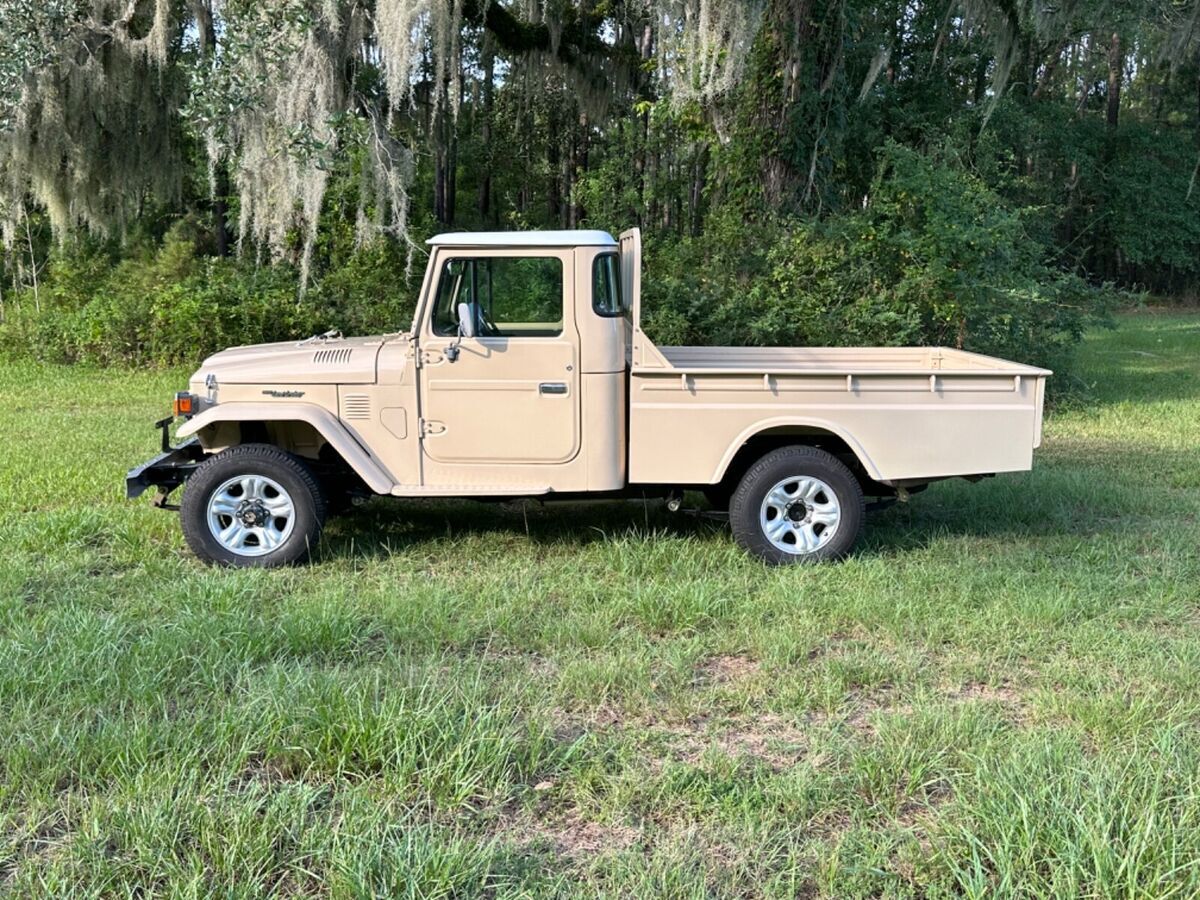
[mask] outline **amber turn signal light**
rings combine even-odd
[[[173,410],[175,417],[184,416],[192,416],[197,410],[197,398],[193,395],[187,392],[177,392],[174,398]]]

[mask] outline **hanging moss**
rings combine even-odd
[[[48,211],[55,233],[64,234],[80,224],[99,234],[121,229],[149,201],[172,204],[180,195],[182,123],[186,122],[206,147],[214,193],[217,167],[228,167],[239,202],[238,242],[296,262],[306,283],[319,219],[334,162],[355,151],[361,183],[355,229],[363,242],[382,232],[406,240],[414,150],[395,128],[395,118],[427,116],[415,129],[437,142],[449,131],[427,123],[456,118],[463,91],[463,29],[484,27],[513,67],[508,76],[537,94],[550,83],[564,85],[593,122],[604,119],[614,98],[625,97],[651,64],[658,91],[681,103],[713,101],[735,85],[761,19],[762,0],[630,0],[622,7],[553,0],[194,0],[52,0],[42,5],[12,0],[0,12],[12,20],[13,46],[0,53],[0,72],[15,72],[0,150],[0,230],[12,241],[27,199]],[[381,73],[376,89],[360,90],[355,75],[366,68]]]
[[[177,39],[178,23],[172,23],[169,1],[93,0],[89,2],[49,4],[38,12],[14,19],[12,8],[6,22],[9,58],[10,71],[16,71],[4,118],[8,126],[0,130],[0,237],[11,244],[28,200],[46,210],[55,231],[61,238],[79,222],[99,234],[123,226],[150,200],[176,201],[180,192],[179,125],[173,114],[179,103],[178,82],[167,69],[171,41]]]

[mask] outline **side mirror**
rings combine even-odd
[[[458,321],[458,331],[460,337],[472,338],[476,337],[476,321],[471,304],[464,302],[460,302],[457,307]]]

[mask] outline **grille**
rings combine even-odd
[[[364,420],[371,418],[371,406],[370,399],[367,395],[357,394],[349,394],[342,397],[342,418],[349,420]]]
[[[314,353],[313,364],[324,365],[343,364],[349,362],[352,352],[352,348],[341,348],[339,349],[331,349],[319,350]]]

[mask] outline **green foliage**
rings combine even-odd
[[[817,220],[789,219],[751,225],[734,216],[713,216],[703,238],[651,243],[645,288],[651,333],[664,342],[803,345],[910,344],[947,345],[1050,365],[1062,365],[1086,328],[1104,320],[1111,295],[1045,263],[1045,248],[1028,236],[1025,226],[1033,211],[1012,208],[980,179],[943,158],[928,157],[891,143],[881,154],[879,171],[866,208]]]
[[[1040,209],[1014,206],[948,152],[924,155],[891,142],[880,153],[865,207],[820,218],[770,217],[748,222],[734,206],[712,210],[702,236],[680,238],[652,229],[646,239],[645,310],[649,332],[664,343],[767,345],[950,345],[1063,369],[1084,329],[1104,319],[1113,294],[1051,265],[1037,231],[1049,227]],[[159,244],[147,238],[118,253],[92,246],[53,254],[35,303],[31,288],[9,297],[0,336],[0,351],[44,359],[129,364],[189,362],[229,345],[291,339],[332,328],[358,334],[403,330],[411,320],[421,267],[408,272],[406,255],[393,243],[381,241],[356,249],[352,229],[344,217],[329,215],[318,242],[323,271],[300,300],[292,267],[205,255],[207,237],[190,219],[179,222]]]
[[[1114,155],[1104,174],[1103,187],[1108,202],[1103,205],[1107,244],[1115,250],[1112,261],[1121,277],[1167,291],[1189,282],[1194,285],[1200,276],[1200,181],[1197,177],[1197,150],[1186,133],[1176,130],[1161,131],[1144,127],[1123,129],[1114,149]]]
[[[5,322],[0,325],[0,351],[49,361],[139,364],[190,362],[231,345],[294,339],[334,327],[357,331],[395,331],[407,327],[413,304],[404,290],[403,261],[383,245],[348,256],[343,265],[298,300],[296,273],[285,265],[260,265],[251,260],[206,256],[197,252],[198,237],[191,222],[184,222],[170,230],[161,244],[117,260],[92,246],[53,254],[46,281],[36,297],[30,288],[7,300]]]
[[[1071,119],[1071,104],[1045,101],[1030,105],[1009,100],[998,105],[986,132],[980,137],[976,121],[959,121],[949,140],[987,183],[1015,204],[1038,207],[1037,221],[1030,219],[1031,237],[1048,248],[1063,265],[1099,281],[1104,279],[1133,289],[1185,296],[1200,284],[1200,181],[1196,181],[1199,159],[1194,130],[1128,115],[1114,132],[1099,118]]]

